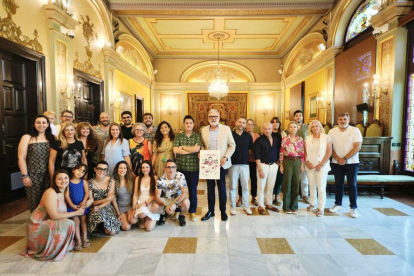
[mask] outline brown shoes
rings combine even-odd
[[[263,207],[259,207],[258,210],[259,214],[264,215],[266,214],[265,209]]]
[[[236,207],[240,207],[242,204],[242,200],[240,197],[239,199],[236,203]]]
[[[275,207],[271,205],[267,205],[266,208],[268,210],[269,210],[276,212],[280,212],[278,211],[280,210]]]
[[[253,199],[253,197],[251,203],[256,206],[258,206],[258,203],[257,199]]]

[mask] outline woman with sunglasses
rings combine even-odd
[[[88,224],[88,233],[92,235],[98,235],[95,231],[99,224],[103,223],[105,234],[112,236],[119,232],[121,224],[117,217],[116,211],[115,210],[111,203],[115,198],[115,184],[111,177],[107,176],[108,164],[106,161],[101,160],[96,165],[95,170],[95,177],[90,180],[88,184],[93,196],[94,202],[92,203],[91,210],[87,218]]]

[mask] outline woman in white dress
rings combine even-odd
[[[316,203],[316,194],[318,194],[318,209],[315,214],[319,217],[324,216],[324,208],[326,200],[326,195],[327,175],[331,168],[330,167],[329,159],[332,153],[332,143],[330,137],[324,133],[324,130],[321,124],[318,120],[313,120],[308,129],[308,134],[305,140],[305,154],[306,170],[308,178],[311,204],[307,208],[308,211],[312,211],[315,207]],[[318,189],[318,193],[316,192],[316,188]]]
[[[145,228],[148,232],[153,230],[156,224],[160,217],[160,215],[152,212],[152,204],[155,200],[154,198],[157,178],[154,174],[152,166],[150,161],[144,160],[141,166],[141,169],[138,177],[136,178],[135,183],[133,199],[133,206],[135,203],[135,213],[134,217],[139,218],[140,222],[140,228]]]

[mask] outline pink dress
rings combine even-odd
[[[41,201],[38,207],[31,215],[30,220],[27,225],[27,245],[25,255],[31,256],[32,258],[43,261],[52,260],[62,260],[66,255],[66,253],[72,250],[74,244],[73,240],[75,235],[75,221],[68,219],[63,219],[53,220],[49,218],[46,209],[43,205],[43,201]],[[58,198],[57,204],[59,213],[67,213],[67,208],[65,202]]]

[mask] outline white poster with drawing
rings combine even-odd
[[[208,180],[217,179],[215,180],[220,179],[220,151],[218,150],[201,150],[200,153],[200,170],[199,179],[210,179]]]

